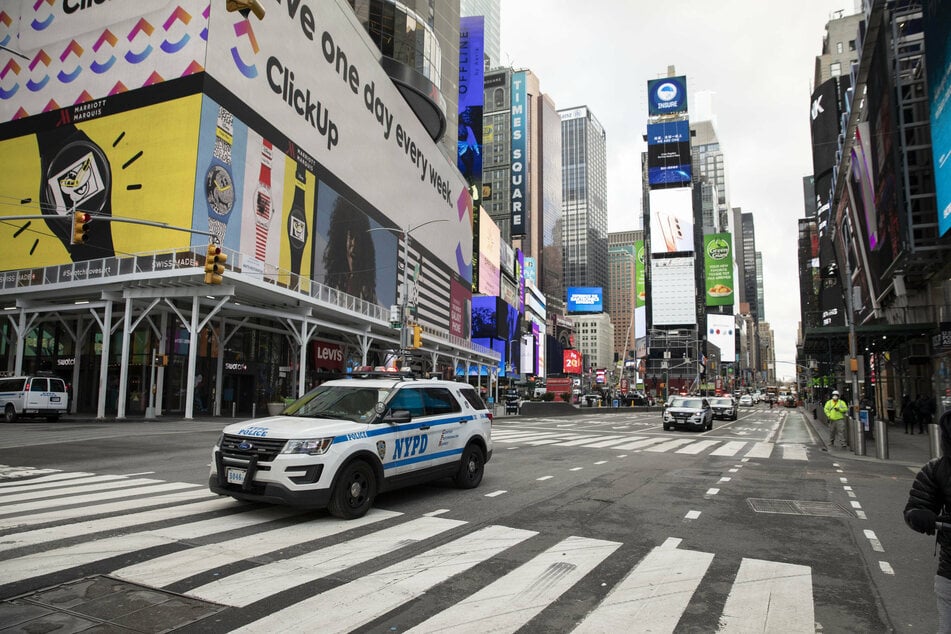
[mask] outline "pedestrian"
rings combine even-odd
[[[926,396],[920,393],[914,404],[915,408],[919,434],[925,434],[927,429],[926,425],[930,423],[931,418],[928,411],[928,400]]]
[[[895,399],[890,396],[886,400],[886,407],[887,417],[889,425],[893,425],[895,421],[896,408]]]
[[[930,426],[934,421],[934,416],[936,412],[936,404],[935,399],[930,395],[928,395],[923,397],[918,405],[918,409],[919,425],[924,427],[926,432],[930,430]]]
[[[938,424],[940,437],[941,457],[932,459],[924,465],[915,477],[904,511],[904,518],[907,525],[915,531],[929,535],[934,535],[937,529],[936,522],[951,521],[951,518],[938,517],[951,509],[951,411],[946,411],[941,417]],[[939,633],[951,633],[951,530],[939,530],[936,544],[941,545],[934,585],[936,600]]]
[[[830,446],[845,449],[846,447],[846,427],[845,418],[848,412],[848,406],[840,397],[839,391],[835,390],[832,395],[823,408],[826,418],[830,423]]]
[[[917,421],[917,412],[914,403],[909,394],[905,394],[902,399],[901,414],[904,425],[905,434],[909,433],[914,434],[914,428]]]

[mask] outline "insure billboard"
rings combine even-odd
[[[680,185],[691,182],[691,162],[689,121],[684,120],[656,123],[648,123],[647,129],[648,150],[647,155],[649,186]]]
[[[951,0],[934,0],[926,4],[924,25],[926,48],[926,63],[928,79],[928,95],[930,107],[930,123],[937,205],[938,232],[941,237],[951,231]]]
[[[686,76],[678,76],[647,81],[649,115],[654,116],[685,113],[687,109]]]
[[[649,190],[650,218],[650,242],[652,254],[694,252],[693,194],[691,186],[678,188]]]
[[[567,299],[566,304],[567,311],[570,313],[599,313],[603,312],[603,289],[600,287],[568,287],[566,295]]]
[[[732,237],[730,233],[706,234],[703,239],[704,243],[705,298],[706,306],[732,306],[735,298],[734,291]]]

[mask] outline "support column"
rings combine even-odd
[[[192,299],[192,307],[189,332],[190,336],[189,343],[189,351],[187,364],[186,391],[186,397],[184,418],[189,420],[193,419],[196,367],[199,326],[199,298],[195,295]]]
[[[97,419],[101,420],[105,418],[106,396],[108,377],[108,368],[110,352],[110,345],[112,326],[113,300],[109,298],[106,302],[103,319],[101,325],[103,338],[100,362],[99,385],[97,411]]]
[[[224,347],[226,322],[224,316],[220,320],[218,328],[216,332],[217,350],[216,369],[215,392],[214,401],[212,407],[213,416],[221,416],[221,405],[223,385],[224,355]]]
[[[166,367],[161,365],[157,370],[156,386],[155,413],[158,416],[162,415],[163,408],[164,382]],[[167,340],[168,320],[168,313],[164,310],[161,315],[160,322],[159,346],[160,354],[168,354]]]
[[[117,400],[117,419],[120,420],[126,418],[126,400],[125,396],[127,391],[128,383],[129,341],[131,334],[132,298],[126,298],[125,303],[125,310],[123,318],[122,343],[120,357],[119,394]]]

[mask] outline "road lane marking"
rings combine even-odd
[[[485,632],[513,632],[519,629],[576,583],[620,547],[621,543],[572,536],[555,545],[474,594],[412,628],[406,633],[443,631],[480,633]]]
[[[705,495],[707,496],[711,496],[716,495],[719,493],[720,489],[718,488],[710,488],[706,491]]]
[[[487,494],[485,494],[485,497],[496,497],[506,493],[508,492],[505,490],[498,490]]]
[[[685,519],[693,520],[699,518],[701,514],[701,511],[691,510],[685,515]]]
[[[719,634],[729,634],[743,632],[773,632],[806,633],[815,634],[814,604],[811,571],[808,566],[743,558],[738,572],[726,601],[720,620]]]
[[[892,566],[888,562],[880,561],[879,564],[880,569],[886,574],[891,575],[895,575],[894,570]]]
[[[630,631],[634,623],[639,631],[674,632],[678,623],[713,559],[713,554],[662,546],[653,549],[627,576],[612,589],[600,604],[591,611],[572,633],[577,634]]]
[[[692,455],[697,455],[702,451],[720,443],[718,440],[701,440],[703,441],[698,441],[680,449],[676,450],[676,453]]]
[[[756,442],[750,450],[744,456],[748,458],[768,458],[771,456],[774,446],[774,444],[770,442]]]
[[[419,597],[431,588],[487,560],[537,534],[536,532],[502,526],[490,526],[431,550],[350,582],[332,588],[235,630],[252,634],[261,632],[320,631],[348,631],[355,630],[405,603],[408,597]]]
[[[544,476],[537,478],[537,481],[542,481],[550,479],[554,477],[555,476],[549,475],[545,476]]]
[[[35,484],[76,479],[94,476],[92,473],[80,472],[61,472],[26,480],[20,480],[0,483],[0,490],[8,488],[21,488]]]
[[[884,548],[882,546],[880,541],[872,530],[866,529],[863,531],[865,536],[869,541],[873,551],[880,552],[884,552]]]
[[[732,457],[741,449],[747,445],[747,441],[730,441],[712,452],[711,455],[716,456],[725,456]]]

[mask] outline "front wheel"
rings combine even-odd
[[[463,489],[469,489],[477,487],[483,478],[485,461],[483,451],[478,445],[470,444],[466,448],[462,456],[462,460],[458,471],[454,479],[456,486]]]
[[[328,511],[333,515],[342,519],[356,519],[366,514],[371,507],[377,491],[376,478],[372,468],[365,461],[357,460],[346,466],[339,476],[328,505]]]
[[[14,405],[8,403],[4,410],[4,420],[9,423],[14,423],[17,419],[17,415]]]

